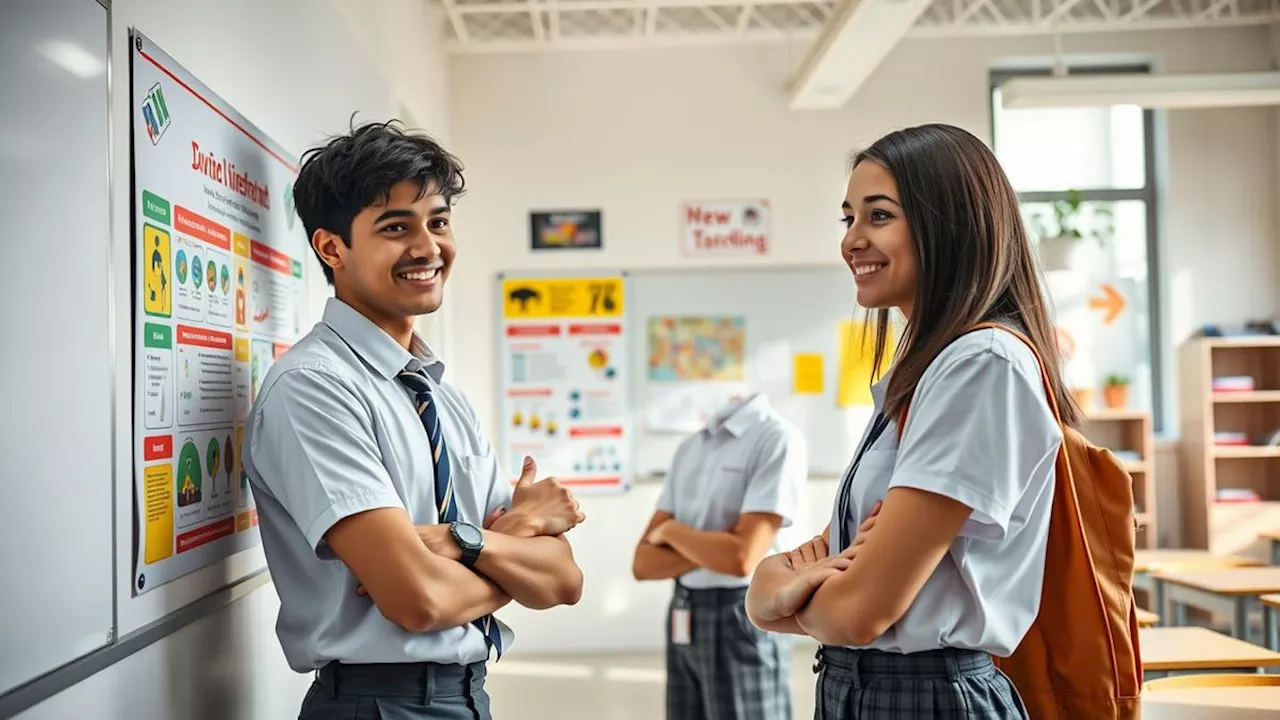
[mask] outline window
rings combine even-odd
[[[1001,72],[992,75],[992,113],[994,149],[1022,200],[1024,216],[1041,259],[1066,362],[1066,380],[1083,395],[1086,409],[1104,407],[1103,388],[1110,380],[1123,379],[1129,381],[1128,408],[1151,412],[1157,432],[1164,430],[1157,294],[1154,166],[1152,113],[1135,106],[1084,108],[1004,109],[1001,102],[1001,83],[1020,75],[1048,75],[1047,70],[1015,73]],[[1148,68],[1073,69],[1072,74],[1088,72],[1147,72]]]

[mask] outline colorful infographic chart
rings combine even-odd
[[[137,595],[258,543],[257,514],[240,462],[244,424],[263,375],[300,332],[305,235],[289,201],[296,162],[144,36],[136,35],[131,57],[136,269],[133,284],[135,315],[135,553],[133,589]]]
[[[555,476],[578,491],[614,492],[628,488],[632,480],[632,408],[629,397],[630,376],[624,277],[597,277],[589,278],[505,278],[500,282],[503,324],[501,374],[504,461],[508,470],[517,473],[526,454],[538,462],[539,477]]]

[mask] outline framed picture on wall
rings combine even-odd
[[[534,211],[530,213],[530,238],[532,250],[602,249],[602,210],[554,210],[552,211]]]

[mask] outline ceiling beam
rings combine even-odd
[[[644,0],[642,7],[675,8],[687,8],[722,7],[733,8],[766,5],[791,5],[812,4],[815,0],[743,0],[739,2],[705,2],[701,0]],[[474,14],[499,14],[528,11],[528,3],[524,0],[500,0],[496,2],[455,4],[457,11],[463,15]],[[559,3],[558,8],[563,11],[608,11],[624,9],[634,9],[638,4],[633,0],[574,0],[571,2]]]
[[[792,85],[791,109],[831,109],[843,106],[898,43],[913,27],[933,0],[841,0],[827,21],[802,64]]]
[[[440,0],[460,45],[464,47],[469,46],[470,40],[468,31],[466,27],[464,18],[461,16],[460,9],[454,0]]]

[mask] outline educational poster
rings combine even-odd
[[[294,160],[142,35],[134,34],[131,58],[135,249],[134,312],[135,559],[132,589],[137,595],[258,543],[256,510],[240,463],[243,426],[264,373],[300,333],[306,238],[286,199],[296,173]]]
[[[620,277],[506,279],[501,280],[502,334],[500,363],[503,423],[501,460],[514,480],[527,454],[537,460],[539,477],[555,476],[577,491],[609,492],[628,489],[632,481],[632,414],[628,391],[630,379],[624,279]]]
[[[692,432],[704,426],[729,399],[745,392],[746,368],[746,319],[740,316],[691,316],[681,317],[660,316],[648,318],[647,347],[649,390],[645,411],[647,429],[657,432]]]
[[[745,317],[655,317],[648,320],[648,376],[650,381],[740,381],[745,378],[744,361],[746,338]]]

